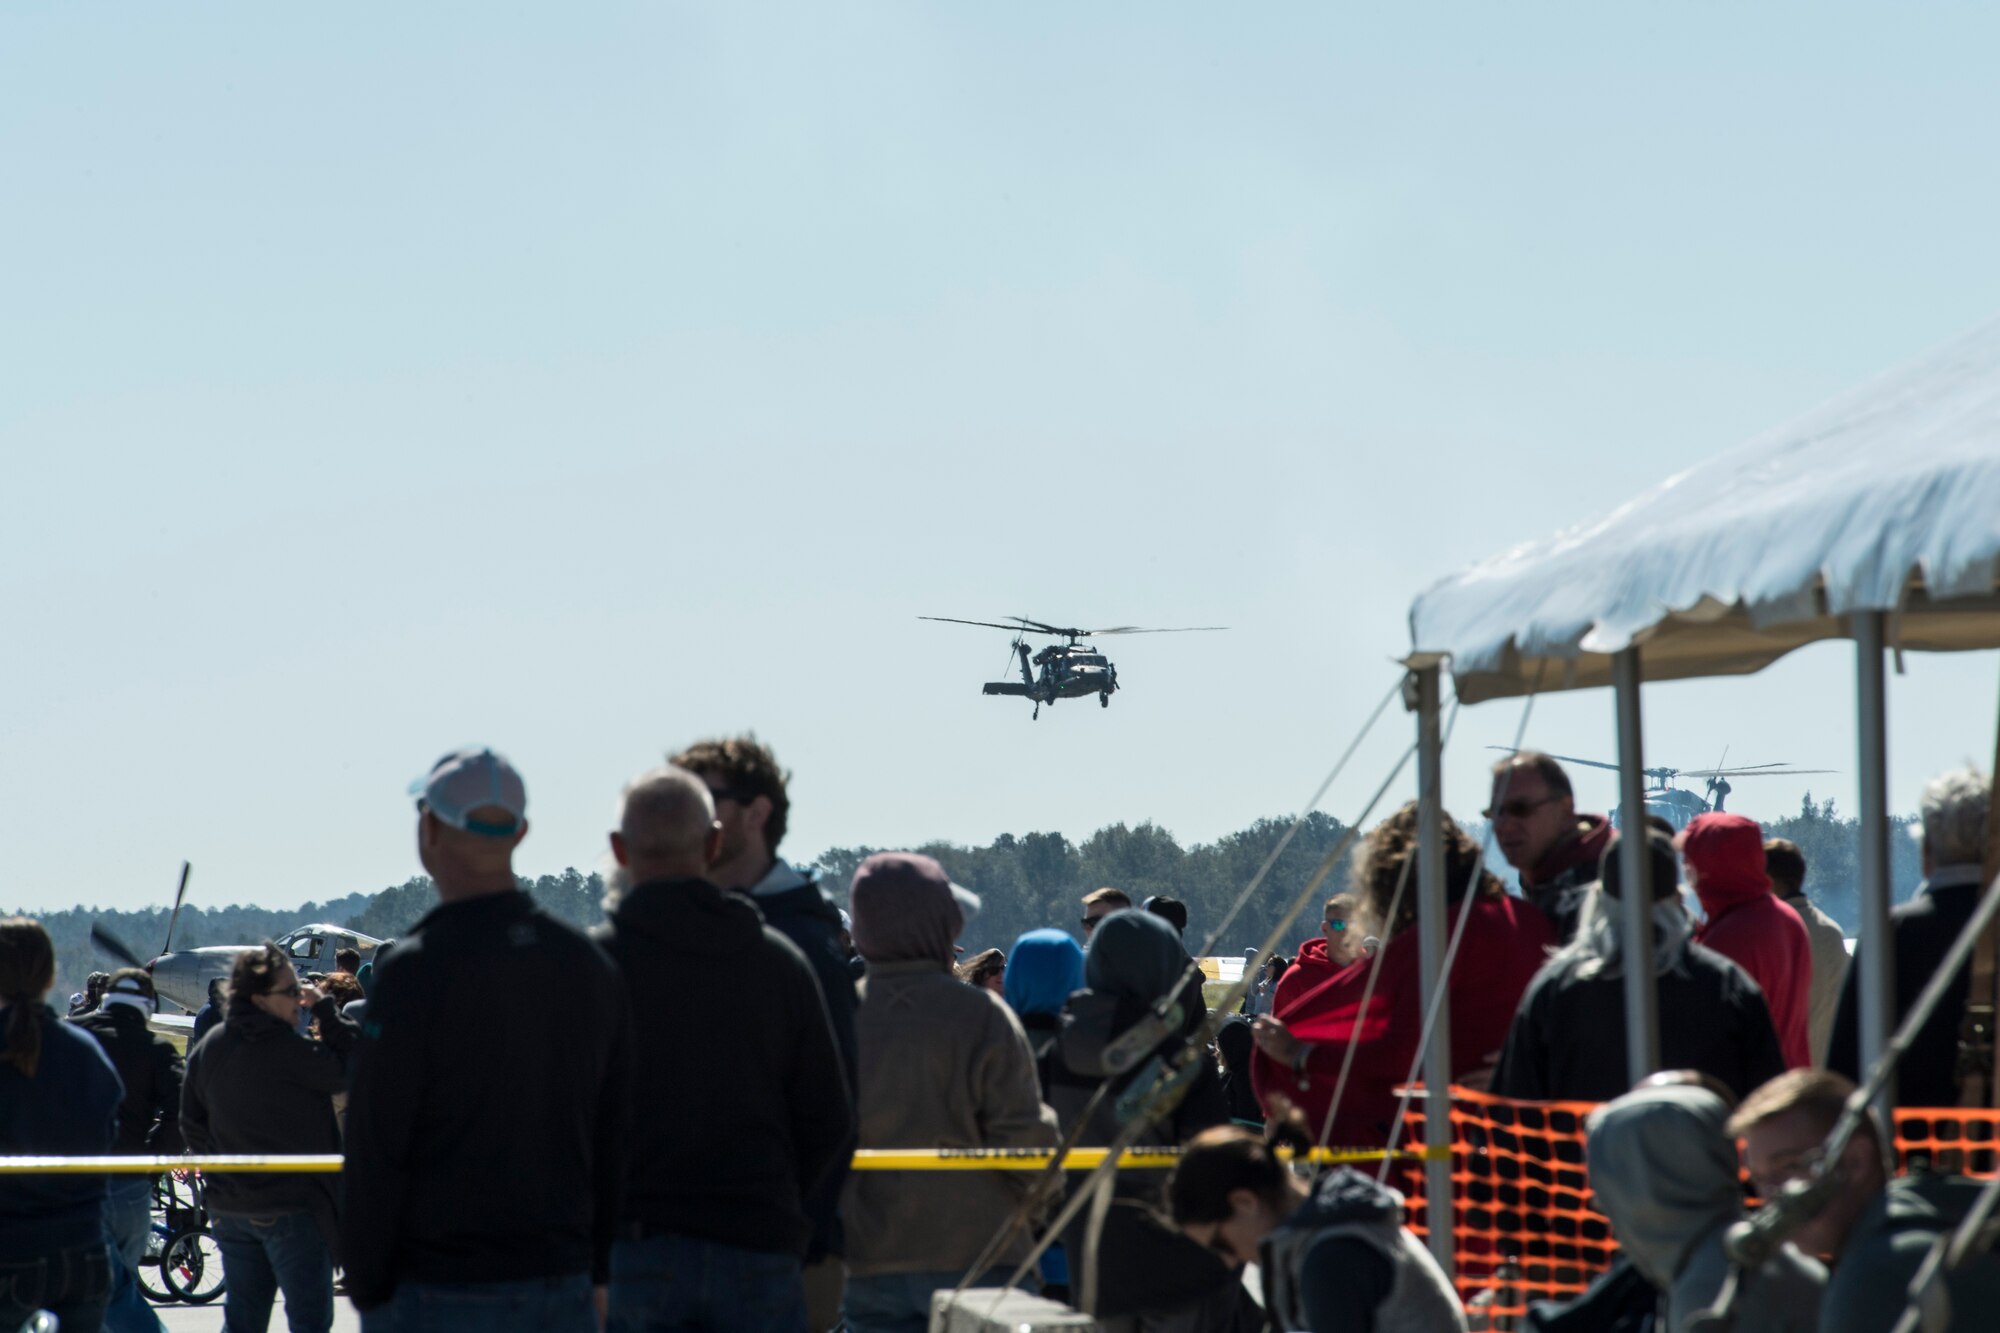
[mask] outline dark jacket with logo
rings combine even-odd
[[[199,1154],[340,1154],[341,1138],[331,1098],[344,1088],[355,1035],[330,998],[323,998],[312,1011],[321,1023],[322,1040],[315,1042],[245,1000],[232,1003],[221,1026],[210,1033],[188,1056],[179,1123],[189,1148]],[[313,1215],[337,1261],[338,1175],[299,1173],[219,1173],[206,1178],[206,1200],[211,1210],[222,1215],[259,1216],[301,1211]]]
[[[93,1039],[57,1018],[46,1006],[37,1006],[42,1048],[34,1077],[25,1076],[11,1064],[0,1060],[0,1155],[100,1155],[111,1151],[123,1088],[107,1055]],[[0,1187],[0,1263],[27,1260],[100,1240],[106,1179],[100,1175],[10,1175]],[[0,1055],[6,1052],[7,1013],[0,1010]]]
[[[344,1227],[348,1288],[357,1307],[368,1311],[388,1301],[399,1282],[483,1283],[588,1273],[605,1282],[625,1162],[630,1025],[624,987],[611,960],[581,932],[541,912],[524,893],[513,891],[439,905],[375,969],[348,1103]]]
[[[818,983],[805,957],[788,938],[766,925],[753,901],[696,878],[643,883],[629,891],[594,935],[620,966],[635,1004],[632,1138],[622,1218],[631,1233],[683,1235],[748,1249],[805,1251],[811,1232],[802,1201],[834,1174],[854,1130],[850,1095]],[[672,1013],[674,995],[729,996],[697,1018]],[[690,1071],[700,1071],[704,1095],[688,1096]]]
[[[112,1152],[119,1155],[163,1155],[181,1152],[182,1142],[179,1120],[184,1061],[169,1040],[149,1030],[144,1013],[128,1004],[115,1004],[70,1021],[93,1036],[104,1049],[125,1086],[125,1097],[119,1113],[119,1132]]]

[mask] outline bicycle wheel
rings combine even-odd
[[[167,1286],[163,1275],[160,1259],[150,1258],[138,1265],[134,1271],[139,1286],[149,1300],[156,1304],[173,1304],[179,1299]]]
[[[222,1295],[225,1289],[224,1270],[220,1251],[211,1233],[205,1227],[183,1230],[171,1240],[162,1255],[160,1270],[167,1286],[179,1300],[196,1305],[211,1303]]]

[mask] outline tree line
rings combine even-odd
[[[1117,886],[1138,902],[1155,893],[1177,898],[1189,908],[1188,947],[1205,942],[1293,822],[1269,817],[1212,842],[1183,844],[1157,823],[1110,824],[1076,843],[1059,833],[1002,834],[983,847],[931,842],[913,849],[937,858],[954,880],[982,895],[983,908],[962,937],[968,951],[1009,944],[1026,930],[1049,925],[1077,932],[1083,894],[1101,886]],[[174,948],[254,943],[311,923],[342,925],[384,939],[406,933],[437,901],[429,878],[417,876],[389,888],[284,909],[184,906],[173,933]],[[1797,814],[1764,823],[1767,836],[1787,837],[1800,846],[1808,862],[1807,894],[1851,934],[1858,920],[1859,821],[1839,816],[1831,800],[1816,803],[1808,793]],[[1316,812],[1307,817],[1250,901],[1224,931],[1216,951],[1230,955],[1262,942],[1281,915],[1350,831],[1338,818]],[[81,988],[87,973],[120,965],[93,945],[89,929],[95,923],[144,959],[158,954],[167,934],[167,907],[118,912],[80,906],[39,916],[57,946],[58,1000]],[[581,928],[601,923],[604,887],[599,875],[573,869],[520,881],[544,910]],[[1898,902],[1908,897],[1921,876],[1912,817],[1893,817],[1891,845],[1892,886]],[[828,848],[810,863],[843,906],[853,871],[876,847]],[[1286,933],[1279,950],[1288,954],[1318,927],[1315,902]],[[1315,898],[1327,897],[1347,884],[1348,856],[1338,856]],[[1479,838],[1486,830],[1474,821],[1466,831]]]

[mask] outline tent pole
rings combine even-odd
[[[1878,611],[1862,611],[1852,617],[1857,653],[1856,687],[1858,711],[1859,883],[1858,968],[1861,1069],[1869,1069],[1884,1051],[1893,1026],[1894,966],[1890,920],[1889,833],[1886,784],[1885,615]],[[1887,1124],[1894,1124],[1895,1081],[1892,1073],[1875,1105]]]
[[[1420,975],[1423,992],[1438,1007],[1424,1058],[1426,1144],[1443,1146],[1450,1143],[1451,1034],[1449,996],[1441,984],[1449,935],[1447,886],[1443,849],[1441,783],[1440,674],[1436,665],[1415,669],[1419,803],[1417,862]],[[1450,1159],[1427,1161],[1426,1205],[1429,1249],[1448,1277],[1454,1275],[1455,1216]]]
[[[1613,672],[1620,772],[1620,833],[1619,852],[1624,904],[1621,953],[1625,961],[1623,970],[1629,1081],[1635,1083],[1658,1069],[1657,981],[1650,963],[1654,950],[1651,914],[1650,860],[1643,831],[1646,813],[1641,722],[1639,649],[1630,647],[1613,656]]]

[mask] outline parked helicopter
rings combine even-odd
[[[191,1014],[206,1003],[209,981],[228,978],[237,956],[252,944],[208,946],[176,951],[170,947],[192,868],[185,861],[161,953],[145,962],[126,944],[99,926],[92,925],[89,937],[99,950],[127,966],[144,968],[152,977],[158,998]],[[322,924],[310,924],[293,929],[275,942],[301,974],[331,971],[337,950],[352,947],[369,959],[382,941],[351,928]],[[171,1015],[156,1015],[155,1024],[175,1030],[192,1020]]]
[[[1831,773],[1837,770],[1796,769],[1777,764],[1686,770],[1669,767],[1649,767],[1642,770],[1648,782],[1644,798],[1647,813],[1661,816],[1669,821],[1678,832],[1700,814],[1724,811],[1726,799],[1734,790],[1729,778],[1802,775]],[[1552,754],[1557,761],[1618,772],[1620,764]],[[1682,778],[1704,779],[1704,787],[1701,795],[1675,784]],[[1487,748],[1512,753],[1511,747],[1489,745]]]
[[[985,682],[983,694],[1027,697],[1035,702],[1031,720],[1037,720],[1042,705],[1052,706],[1059,699],[1098,696],[1101,707],[1108,707],[1111,694],[1119,688],[1116,669],[1105,655],[1089,646],[1078,644],[1079,639],[1111,635],[1174,632],[1215,632],[1228,627],[1184,627],[1160,629],[1125,626],[1091,629],[1063,628],[1019,617],[1003,618],[1014,623],[984,622],[945,617],[922,616],[918,619],[1004,629],[1015,634],[1011,652],[1018,654],[1021,681]],[[1067,643],[1047,645],[1032,656],[1024,638],[1029,634],[1065,638]]]

